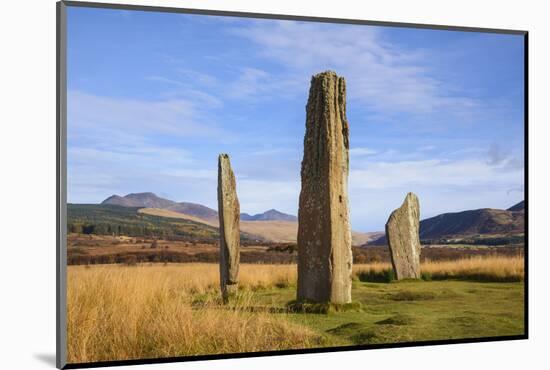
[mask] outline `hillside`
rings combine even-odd
[[[214,220],[208,220],[204,219],[181,212],[177,212],[172,210],[156,208],[142,208],[138,209],[139,213],[168,218],[183,219],[200,223],[206,224],[217,228],[219,223],[217,218]]]
[[[443,238],[465,238],[477,236],[489,236],[512,235],[523,234],[525,230],[524,219],[524,207],[523,201],[506,210],[494,209],[488,208],[443,214],[420,221],[420,236],[421,240],[435,240]],[[383,236],[369,244],[373,245],[382,245],[386,244],[386,238]]]
[[[519,212],[523,212],[525,211],[524,206],[524,201],[522,201],[507,209],[509,211]]]
[[[174,236],[201,239],[216,240],[219,236],[217,228],[206,224],[190,220],[139,213],[139,207],[130,207],[108,204],[97,205],[83,204],[68,204],[67,211],[67,222],[68,232],[88,234],[142,236]]]
[[[253,239],[259,239],[273,242],[288,243],[296,243],[298,223],[294,221],[264,221],[260,220],[256,221],[245,221],[241,220],[240,225],[240,230]],[[206,224],[217,228],[219,223],[217,219],[213,220],[205,220],[195,216],[163,209],[149,208],[142,208],[137,211],[140,213],[162,217],[175,218],[187,220]],[[379,232],[363,233],[352,231],[352,244],[356,246],[364,244],[373,239],[380,237],[383,233]]]
[[[524,232],[524,216],[523,212],[518,212],[494,209],[479,209],[454,213],[448,213],[436,216],[422,221],[420,225],[420,235],[421,239],[434,239],[443,237],[466,236],[481,234],[497,235],[502,234],[515,234]]]
[[[204,220],[213,221],[218,221],[218,212],[210,208],[203,205],[193,203],[185,202],[180,202],[166,208],[171,211],[177,212],[190,215],[196,217],[198,217]]]
[[[297,222],[279,221],[241,221],[240,226],[241,232],[248,234],[250,238],[278,242],[295,242],[297,233]],[[137,211],[140,213],[162,217],[166,217],[199,222],[218,228],[219,222],[217,219],[212,221],[204,220],[194,216],[168,210],[149,208],[142,208]]]
[[[103,201],[101,204],[106,205],[114,205],[126,207],[139,207],[162,208],[167,208],[175,205],[178,203],[156,196],[154,193],[148,192],[144,193],[132,193],[127,195],[123,197],[117,195],[113,195]]]

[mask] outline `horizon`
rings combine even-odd
[[[229,153],[237,181],[237,190],[243,213],[256,214],[272,209],[297,216],[307,96],[310,76],[330,68],[347,80],[347,116],[350,127],[350,162],[349,191],[351,222],[355,230],[368,231],[382,230],[391,212],[400,206],[409,190],[420,196],[421,220],[443,213],[483,208],[506,209],[524,200],[524,120],[523,36],[468,32],[306,22],[68,7],[68,203],[99,203],[113,194],[123,195],[155,189],[154,194],[166,199],[197,203],[217,210],[217,154]]]
[[[88,204],[97,205],[101,204],[105,201],[113,197],[119,197],[123,198],[130,195],[137,195],[150,194],[156,197],[175,202],[176,203],[185,203],[198,205],[207,207],[212,210],[217,212],[217,207],[213,208],[206,206],[202,204],[190,201],[184,200],[177,200],[160,197],[154,192],[148,191],[144,192],[130,193],[124,195],[114,194],[107,197],[102,201],[95,203],[67,203],[70,204]],[[292,216],[297,217],[298,212],[294,213],[290,213],[282,212],[275,208],[270,208],[258,213],[244,212],[241,210],[240,215],[246,214],[250,216],[255,216],[267,213],[267,212],[274,211],[288,215]],[[520,201],[502,209],[503,210],[507,210],[525,201],[520,199]],[[384,230],[357,230],[353,229],[353,231],[368,232],[380,232]],[[446,213],[454,213],[458,212],[469,211],[469,209],[465,209],[454,212],[443,212]],[[431,217],[425,218],[420,218],[420,221],[424,220]],[[482,207],[481,210],[488,207]]]

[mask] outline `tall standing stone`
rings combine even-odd
[[[420,278],[420,259],[421,247],[419,233],[419,221],[420,213],[418,197],[413,193],[409,192],[400,208],[393,211],[388,220],[385,226],[386,232],[386,238],[388,243],[393,269],[398,280],[405,279],[415,279]]]
[[[328,70],[312,77],[307,106],[306,129],[304,141],[304,153],[301,170],[301,190],[299,202],[298,229],[298,286],[297,297],[298,301],[345,303],[351,302],[351,285],[352,263],[351,234],[349,218],[348,192],[347,188],[349,167],[349,134],[346,113],[346,94],[345,79]]]
[[[227,303],[230,296],[237,292],[238,284],[240,253],[240,231],[239,227],[240,211],[240,207],[236,192],[236,183],[234,174],[231,168],[230,160],[228,154],[220,154],[218,160],[218,207],[219,221],[220,243],[220,281],[223,301]]]

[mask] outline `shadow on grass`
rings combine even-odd
[[[426,272],[422,272],[419,280],[412,279],[402,280],[398,281],[393,270],[391,269],[386,269],[384,270],[366,270],[358,272],[356,276],[359,281],[364,282],[383,283],[402,282],[423,280],[424,281],[432,281],[453,280],[479,282],[520,282],[524,280],[519,275],[510,275],[504,276],[488,273],[467,272],[465,273],[450,273],[440,272],[434,273]]]
[[[232,303],[224,304],[220,298],[219,300],[205,302],[205,301],[198,300],[191,302],[191,307],[195,310],[210,309],[214,309],[245,312],[254,313],[260,312],[271,313],[286,313],[291,312],[288,307],[261,306],[243,305],[236,304]]]

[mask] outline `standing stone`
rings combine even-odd
[[[400,208],[393,211],[385,225],[386,237],[388,243],[393,269],[398,280],[405,279],[415,279],[420,278],[420,259],[421,247],[419,233],[419,218],[420,214],[418,197],[413,193],[409,192]]]
[[[228,302],[230,296],[237,292],[239,271],[240,251],[240,231],[239,227],[240,211],[240,207],[236,192],[236,183],[234,174],[231,168],[230,160],[228,154],[220,154],[218,160],[218,207],[219,221],[220,243],[220,279],[222,296],[224,303]]]
[[[297,300],[302,302],[351,303],[351,285],[352,263],[351,235],[348,200],[349,140],[348,124],[346,116],[346,93],[345,80],[330,70],[312,77],[307,106],[306,129],[304,141],[304,154],[301,170],[301,190],[299,202],[298,229],[298,283]]]

